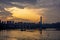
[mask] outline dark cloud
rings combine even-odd
[[[44,8],[47,7],[45,8],[52,7],[60,7],[60,0],[0,0],[1,3],[4,3],[8,5],[19,7],[24,7],[28,5],[30,5],[31,8],[31,5],[35,7],[38,6],[36,7],[42,8],[40,7]],[[19,4],[20,4],[20,5],[19,6]]]
[[[12,13],[9,12],[4,9],[4,8],[5,7],[0,5],[0,15],[3,19],[3,16],[5,18],[13,15],[12,14]]]
[[[2,0],[0,1],[4,1],[7,2],[5,1],[10,2],[31,2],[32,3],[38,1],[36,0]]]
[[[19,2],[24,3],[24,2],[28,3],[32,3],[32,4],[36,3],[37,0],[10,0],[10,2]]]
[[[46,21],[44,21],[49,23],[56,22],[60,22],[60,15],[59,17],[60,13],[60,0],[37,0],[38,9],[39,8],[43,8],[48,9],[44,12],[43,16],[46,17]]]
[[[15,7],[24,8],[24,6],[20,5],[13,4],[9,1],[8,0],[4,1],[5,0],[0,0],[0,4],[3,4],[1,5],[0,6],[1,6],[5,8],[8,7]]]
[[[46,16],[46,21],[45,22],[49,23],[56,22],[60,22],[60,11],[56,8],[50,8],[44,13],[46,14],[43,14],[45,18]]]
[[[39,0],[41,1],[37,0],[38,5],[37,3],[37,5],[40,7],[44,8],[55,7],[60,7],[60,0]]]
[[[2,12],[0,12],[0,16],[5,17],[13,15],[9,12],[7,11],[6,11]]]
[[[24,8],[27,4],[31,4],[32,5],[36,4],[37,0],[0,0],[0,2],[8,5],[17,7]],[[15,3],[12,3],[13,2]],[[20,5],[19,6],[19,4],[20,4]],[[24,5],[23,6],[23,4],[24,4]]]

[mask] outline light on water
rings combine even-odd
[[[37,30],[30,32],[32,31],[26,31],[14,30],[2,30],[4,31],[0,31],[0,40],[60,40],[60,31],[51,31],[53,30],[49,31],[42,30],[42,34],[39,33],[41,32]]]

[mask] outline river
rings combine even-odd
[[[55,30],[51,29],[53,30],[47,30],[49,29],[45,30],[42,30],[42,34],[39,33],[41,32],[37,30],[31,31],[27,30],[27,31],[13,30],[4,30],[0,31],[0,40],[60,40],[60,31]]]

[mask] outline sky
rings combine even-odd
[[[0,0],[0,20],[6,21],[11,20],[16,21],[20,22],[18,21],[23,22],[31,22],[38,23],[40,20],[40,16],[44,17],[43,18],[43,23],[53,23],[60,22],[60,0]]]

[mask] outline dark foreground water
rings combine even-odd
[[[41,32],[37,30],[31,31],[27,30],[27,31],[13,30],[7,30],[9,31],[5,30],[0,31],[0,40],[60,40],[60,31],[56,31],[52,29],[53,30],[50,30],[46,29],[48,30],[43,30],[41,35],[40,33]]]

